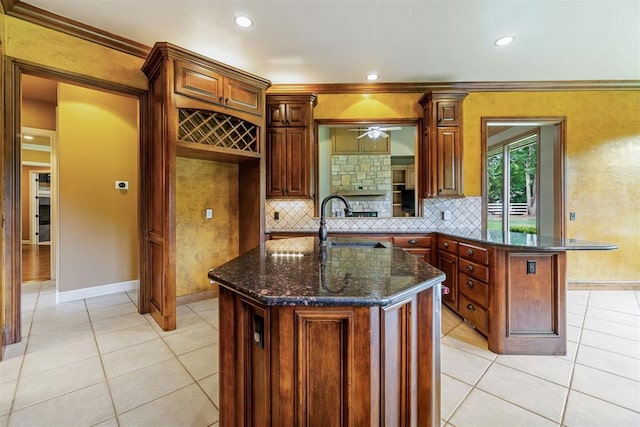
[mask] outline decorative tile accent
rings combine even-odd
[[[474,231],[480,231],[482,223],[481,215],[482,209],[482,201],[480,197],[469,197],[456,199],[423,199],[423,217],[393,218],[389,217],[367,218],[327,218],[327,226],[330,231],[349,232],[375,233],[447,231],[455,231],[461,229],[468,229]],[[314,206],[313,201],[304,199],[288,200],[271,199],[266,201],[266,232],[288,231],[315,232],[319,227],[319,218],[314,217]],[[443,214],[446,210],[450,215],[450,220],[443,220]],[[274,220],[274,212],[279,212],[279,221]]]

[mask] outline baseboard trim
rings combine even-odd
[[[640,290],[640,281],[570,281],[567,286],[568,290]]]
[[[209,299],[218,297],[219,294],[217,284],[214,289],[212,289],[192,294],[190,294],[176,297],[176,304],[177,306],[189,304]]]
[[[133,281],[128,281],[102,285],[69,291],[57,292],[56,295],[56,303],[62,303],[79,300],[122,292],[134,291],[139,289],[139,280],[131,280]]]

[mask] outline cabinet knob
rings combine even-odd
[[[467,255],[473,255],[474,253],[475,252],[471,249],[468,249],[467,251]]]
[[[229,98],[225,98],[225,104],[228,104],[229,100]]]
[[[446,295],[450,293],[450,289],[446,286],[442,286],[441,289],[441,293],[444,295]]]
[[[418,242],[414,239],[411,239],[407,241],[409,242],[407,243],[411,244],[415,244]]]
[[[470,303],[468,304],[467,304],[466,308],[471,311],[474,311],[475,309],[475,307]]]
[[[286,121],[284,119],[282,120],[281,121],[282,125],[286,125]]]
[[[468,271],[473,271],[474,269],[475,268],[471,265],[467,265],[467,267],[466,267]]]
[[[473,288],[474,286],[474,282],[473,282],[470,280],[467,281],[467,285],[469,288]]]
[[[448,242],[444,242],[443,245],[444,248],[448,248],[449,247],[449,243]]]

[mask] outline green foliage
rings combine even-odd
[[[537,234],[537,229],[535,225],[511,225],[510,227],[510,231],[513,232],[517,232],[531,234]]]

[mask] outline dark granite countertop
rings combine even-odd
[[[610,250],[617,249],[617,245],[606,243],[595,242],[570,238],[563,238],[552,236],[536,235],[517,232],[512,232],[505,234],[500,231],[483,231],[475,229],[461,229],[454,232],[438,232],[441,234],[473,241],[484,244],[488,244],[517,249],[523,249],[553,251],[580,250]]]
[[[395,249],[387,242],[381,242],[380,247],[370,247],[348,246],[357,243],[357,239],[341,238],[330,238],[328,248],[320,248],[317,237],[301,237],[297,238],[268,241],[248,252],[210,271],[209,277],[224,286],[265,305],[340,306],[384,306],[393,304],[412,294],[441,283],[446,278],[442,272],[400,249]]]
[[[490,231],[488,232],[477,229],[468,229],[460,228],[453,230],[426,230],[418,232],[408,232],[389,230],[385,232],[376,232],[366,233],[355,231],[329,231],[329,235],[336,236],[343,234],[361,234],[365,235],[370,234],[388,234],[392,235],[413,234],[427,234],[436,233],[453,237],[477,242],[483,244],[488,244],[516,249],[522,249],[552,251],[583,250],[613,250],[618,248],[616,244],[598,242],[569,238],[563,238],[552,236],[540,236],[517,232],[511,232],[506,235],[500,231]],[[278,234],[285,235],[290,233],[295,234],[305,233],[316,234],[318,231],[310,230],[271,231],[270,234]]]

